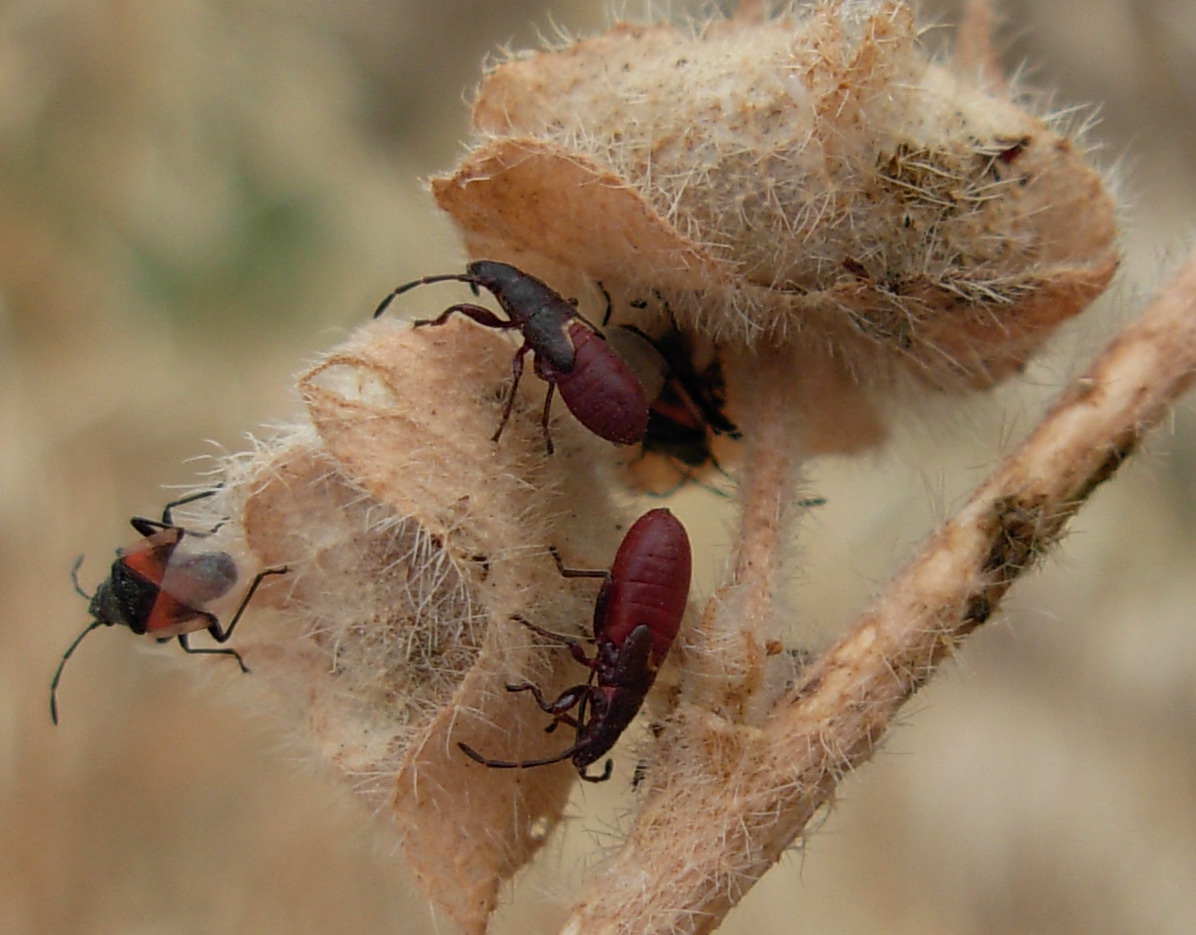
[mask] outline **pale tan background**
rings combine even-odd
[[[68,668],[57,731],[46,712],[48,680],[62,651],[87,618],[67,571],[82,552],[86,587],[102,576],[134,513],[153,515],[169,495],[160,486],[191,481],[190,456],[243,447],[243,433],[296,411],[288,376],[364,318],[393,283],[460,264],[452,234],[422,192],[418,178],[452,163],[467,132],[462,92],[475,81],[481,56],[503,42],[534,43],[534,23],[592,31],[603,20],[589,0],[392,2],[300,0],[10,0],[0,4],[0,684],[0,931],[11,935],[207,933],[422,933],[436,930],[383,836],[259,716],[235,709],[190,661],[142,651],[128,633],[97,632]],[[846,784],[840,805],[806,847],[769,875],[725,925],[728,933],[1182,933],[1196,923],[1196,428],[1189,403],[1143,455],[1083,511],[1067,544],[912,707],[881,755]],[[998,398],[909,426],[876,458],[815,465],[811,490],[830,498],[806,529],[804,577],[795,583],[796,641],[831,635],[1032,420],[1082,354],[1091,353],[1191,241],[1196,210],[1196,7],[1188,0],[1008,2],[1007,63],[1028,62],[1039,85],[1056,89],[1059,104],[1102,101],[1104,162],[1119,162],[1127,208],[1126,267],[1112,297],[1057,342],[1059,352]],[[534,873],[512,888],[502,932],[553,931],[588,865],[613,846],[629,789],[621,780],[580,791],[573,820]],[[680,506],[711,556],[724,534],[718,503],[697,493]],[[955,4],[931,5],[946,20]]]

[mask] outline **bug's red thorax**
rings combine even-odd
[[[147,588],[155,587],[156,595],[142,623],[145,632],[158,638],[168,638],[207,628],[211,622],[206,612],[206,605],[229,592],[238,579],[235,561],[228,553],[195,547],[203,541],[188,537],[176,526],[155,533],[121,553],[120,560],[125,569],[144,581]]]
[[[164,591],[160,591],[145,622],[145,633],[159,639],[169,639],[180,635],[205,629],[209,624],[208,618],[195,608],[181,602]]]
[[[166,573],[169,562],[183,535],[183,531],[176,527],[171,527],[158,532],[121,551],[119,557],[122,564],[147,582],[160,586]]]

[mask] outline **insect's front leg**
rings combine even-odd
[[[589,695],[591,689],[588,684],[577,685],[565,690],[558,698],[550,702],[545,699],[539,687],[533,683],[527,682],[506,686],[506,690],[511,693],[526,691],[531,692],[541,710],[553,716],[555,720],[548,730],[554,730],[558,721],[574,728],[579,728],[579,720],[566,712],[576,707]]]
[[[497,429],[491,440],[497,443],[512,413],[518,386],[522,376],[524,367],[524,357],[532,348],[530,344],[525,342],[516,353],[512,362],[512,382],[504,410]],[[551,445],[549,441],[549,453],[551,453]]]
[[[413,327],[438,326],[445,324],[449,317],[456,313],[462,314],[483,326],[498,329],[507,329],[519,327],[516,323],[499,317],[492,311],[484,307],[466,303],[451,305],[435,319],[421,319],[413,322]]]
[[[567,646],[576,660],[587,667],[594,668],[595,660],[587,656],[580,640],[564,636],[542,628],[521,617],[516,615],[513,619],[542,636]]]

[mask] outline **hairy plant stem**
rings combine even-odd
[[[808,372],[795,379],[790,355],[770,348],[759,354],[747,354],[728,360],[728,383],[743,387],[743,397],[757,401],[741,420],[747,446],[739,489],[742,520],[730,560],[729,580],[710,598],[700,624],[695,627],[686,645],[692,649],[693,666],[686,666],[685,699],[738,723],[760,723],[767,712],[759,706],[767,647],[777,641],[780,622],[775,601],[783,588],[784,566],[790,555],[794,524],[801,500],[797,495],[803,453],[800,404],[812,376]]]
[[[961,511],[934,533],[924,549],[837,643],[810,667],[759,728],[683,698],[665,738],[658,768],[650,775],[651,789],[624,845],[597,877],[565,926],[568,933],[700,933],[712,931],[734,904],[800,835],[816,811],[832,802],[837,782],[875,751],[900,707],[973,630],[990,617],[1009,586],[1059,540],[1067,522],[1097,486],[1109,478],[1192,382],[1196,369],[1196,256],[1195,252],[1136,322],[1125,329],[1055,404],[1034,433],[978,489]],[[763,552],[790,546],[765,523],[758,544],[737,549],[736,573],[779,568],[781,559]],[[707,613],[706,632],[728,631],[748,621],[727,619],[725,602]],[[794,484],[793,474],[752,468],[747,474],[762,486],[769,475],[784,490]],[[768,498],[749,481],[748,498],[762,505]],[[745,507],[745,533],[749,523],[767,513]],[[761,613],[773,612],[767,594],[759,595]],[[696,654],[711,646],[704,636],[693,648]]]

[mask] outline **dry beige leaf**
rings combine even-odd
[[[286,436],[240,464],[227,487],[226,499],[244,498],[240,516],[249,550],[264,567],[286,565],[290,571],[276,586],[256,599],[254,627],[238,634],[237,645],[256,675],[254,682],[271,686],[280,711],[296,722],[321,756],[376,808],[386,805],[401,756],[430,720],[447,702],[478,655],[489,622],[477,592],[481,569],[476,563],[456,563],[414,522],[404,521],[346,477],[310,429]],[[268,604],[276,613],[261,613]]]
[[[543,733],[544,714],[524,699],[512,699],[502,688],[519,675],[531,676],[549,695],[577,675],[570,655],[557,651],[546,654],[555,669],[531,668],[529,635],[505,621],[516,613],[547,627],[571,633],[589,618],[595,589],[562,580],[545,551],[550,543],[589,566],[601,565],[613,547],[601,548],[601,524],[612,535],[618,527],[603,493],[606,446],[573,424],[556,430],[557,453],[547,458],[536,417],[517,410],[497,446],[490,440],[509,381],[511,342],[461,319],[439,328],[415,330],[385,326],[330,357],[300,381],[316,426],[338,459],[369,492],[416,522],[450,554],[486,564],[487,572],[479,596],[494,625],[479,658],[453,698],[409,748],[398,772],[395,808],[409,861],[429,898],[468,930],[481,930],[496,902],[497,888],[535,852],[558,819],[573,776],[568,764],[531,773],[495,771],[468,763],[455,745],[457,739],[510,758],[546,756],[562,742]],[[525,396],[543,392],[540,382],[527,380]]]
[[[505,684],[527,678],[551,697],[579,679],[575,660],[510,620],[517,614],[557,632],[579,634],[591,619],[596,584],[561,578],[546,548],[553,544],[577,567],[604,567],[618,542],[621,522],[606,493],[616,450],[564,418],[553,428],[558,451],[548,458],[538,422],[543,384],[529,378],[500,444],[490,441],[510,382],[511,341],[468,322],[418,330],[384,321],[364,329],[301,378],[300,387],[315,427],[296,429],[233,465],[218,508],[238,517],[255,563],[288,566],[287,586],[271,588],[258,609],[272,606],[237,645],[303,737],[375,807],[392,807],[410,865],[429,899],[467,931],[483,931],[501,884],[534,854],[558,820],[576,774],[568,763],[530,771],[491,770],[469,761],[457,747],[459,741],[506,760],[549,756],[569,744],[562,736],[544,734],[545,715],[528,697],[507,694]]]
[[[454,174],[432,181],[437,200],[461,227],[470,253],[526,264],[565,289],[588,277],[626,300],[660,294],[683,325],[718,341],[751,345],[803,336],[794,349],[795,372],[810,353],[833,358],[857,381],[888,386],[903,373],[935,386],[986,387],[1017,370],[1059,323],[1080,311],[1105,288],[1116,268],[1114,202],[1073,141],[1047,120],[1027,112],[998,84],[985,88],[975,67],[965,75],[928,59],[907,3],[821,4],[803,14],[713,20],[694,33],[669,25],[617,26],[606,34],[549,51],[523,54],[495,68],[480,88],[473,119],[483,139]]]

